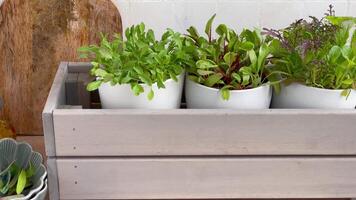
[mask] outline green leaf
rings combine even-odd
[[[190,35],[190,37],[192,37],[196,42],[198,40],[199,36],[197,29],[194,27],[192,26],[188,29],[187,30]]]
[[[230,96],[230,90],[226,88],[224,88],[220,90],[222,99],[226,101],[229,100]]]
[[[274,39],[269,43],[269,47],[271,54],[273,54],[275,56],[280,57],[283,53],[284,51],[285,53],[285,49],[282,46],[280,41],[276,39]]]
[[[355,55],[356,57],[356,30],[354,30],[351,41],[351,47],[353,51],[353,55]]]
[[[23,169],[20,173],[20,174],[17,181],[16,192],[17,194],[21,194],[23,191],[26,185],[27,180],[26,175],[26,171],[24,170]]]
[[[247,51],[249,51],[253,49],[254,49],[254,44],[251,42],[247,41],[242,43],[241,43],[239,47],[240,47],[240,49]]]
[[[329,60],[333,63],[335,63],[340,56],[341,56],[342,52],[340,47],[338,46],[333,46],[330,50],[328,54]]]
[[[213,61],[209,60],[198,60],[196,63],[197,68],[202,69],[207,69],[216,68],[217,66]]]
[[[343,57],[348,60],[351,60],[352,58],[353,51],[352,51],[351,47],[347,46],[344,46],[341,50]]]
[[[30,163],[28,169],[26,170],[26,174],[27,178],[28,178],[32,177],[35,173],[35,168],[34,168],[32,163]]]
[[[172,72],[169,72],[170,76],[171,79],[177,82],[178,80],[177,75]]]
[[[353,84],[354,80],[352,79],[345,79],[347,80],[343,80],[342,83],[346,85],[350,85]]]
[[[138,75],[139,77],[142,81],[143,82],[147,84],[148,85],[152,85],[152,82],[149,76],[143,73],[144,74],[140,74]]]
[[[15,164],[14,166],[14,160],[13,162],[9,164],[6,168],[1,171],[0,172],[0,177],[1,177],[8,173],[8,171],[10,171],[14,168]]]
[[[165,32],[162,36],[161,40],[164,41],[168,39],[168,38],[172,36],[172,32],[168,30],[168,31]]]
[[[94,71],[94,75],[98,77],[105,77],[108,73],[104,70],[100,68],[99,68]]]
[[[154,91],[151,89],[148,94],[147,97],[150,101],[154,98]]]
[[[129,83],[132,79],[133,78],[128,75],[124,76],[121,80],[122,81],[118,83],[124,84]]]
[[[237,45],[238,41],[238,37],[236,35],[235,37],[231,37],[229,42],[228,45],[228,49],[229,51],[233,51],[235,52],[238,50],[234,48],[236,48],[238,44]]]
[[[145,28],[145,24],[143,23],[141,23],[137,26],[139,27],[139,30],[142,34],[144,32]]]
[[[218,73],[216,74],[211,75],[204,81],[204,85],[209,86],[207,87],[211,87],[213,86],[220,81],[223,76],[222,74]]]
[[[204,76],[209,75],[215,73],[212,71],[205,70],[199,69],[198,68],[197,72],[199,75]]]
[[[208,21],[205,28],[205,32],[208,36],[209,40],[209,42],[211,41],[212,33],[212,24],[216,16],[216,14],[214,14]]]
[[[5,175],[1,177],[2,181],[4,181],[3,184],[2,188],[1,186],[0,189],[0,193],[4,194],[8,193],[8,191],[10,188],[10,183],[12,176],[11,178],[11,173],[12,172],[8,171],[2,175]]]
[[[139,74],[143,74],[144,72],[142,67],[138,66],[134,66],[133,69]]]
[[[149,29],[146,36],[147,38],[150,42],[154,42],[155,40],[155,36],[153,30],[150,29],[150,31]]]
[[[249,84],[250,82],[250,78],[251,78],[249,74],[243,74],[242,79],[242,85],[245,86]]]
[[[263,69],[266,59],[270,52],[268,46],[265,44],[261,45],[261,46],[259,50],[258,60],[257,67],[257,72],[259,72]]]
[[[216,29],[216,33],[221,36],[224,35],[227,37],[228,35],[228,29],[226,25],[224,24],[220,24]]]
[[[242,79],[240,75],[236,73],[233,73],[232,76],[238,83],[241,83]]]
[[[188,75],[189,80],[196,82],[200,82],[198,80],[198,77],[193,75]]]
[[[251,30],[245,29],[244,29],[240,35],[240,36],[244,38],[248,41],[253,43],[254,45],[256,42],[256,40],[255,36],[256,36]]]
[[[110,51],[104,48],[101,48],[99,51],[99,52],[104,59],[109,59],[107,60],[112,59],[112,55]]]
[[[157,80],[157,84],[158,88],[165,88],[165,87],[164,83],[160,80]]]
[[[102,81],[100,80],[96,80],[98,81],[94,81],[88,84],[87,86],[87,90],[89,91],[93,91],[98,89],[102,83]]]
[[[228,52],[226,55],[225,53],[224,60],[228,66],[231,66],[236,59],[237,55],[237,53],[232,52]]]
[[[97,62],[91,62],[91,65],[94,67],[92,68],[97,68],[101,65]]]
[[[257,56],[254,50],[249,50],[251,51],[248,51],[249,58],[251,62],[251,64],[255,69],[257,66],[256,67],[257,63]]]
[[[137,96],[144,92],[144,90],[142,86],[138,84],[134,84],[134,86],[132,88],[133,91],[135,96]]]
[[[131,36],[131,29],[129,28],[128,27],[125,31],[125,36],[126,38],[130,38]]]
[[[272,84],[273,90],[275,93],[275,94],[279,95],[281,91],[281,83],[279,82],[275,82]]]
[[[341,96],[346,97],[348,97],[350,95],[351,91],[351,89],[346,89],[341,92]]]
[[[348,17],[334,16],[326,16],[326,19],[331,23],[334,25],[340,26],[346,22],[351,23],[356,23],[356,18],[352,17]]]

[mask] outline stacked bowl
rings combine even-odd
[[[43,159],[40,153],[33,151],[31,146],[27,143],[22,142],[18,142],[12,139],[1,139],[0,142],[0,190],[5,188],[8,183],[10,179],[9,176],[12,166],[15,165],[20,168],[25,170],[31,168],[33,174],[29,179],[32,184],[24,189],[22,193],[18,195],[7,196],[0,191],[0,199],[5,200],[44,200],[46,196],[47,192],[47,172],[45,167],[43,164]]]

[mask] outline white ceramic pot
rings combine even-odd
[[[356,105],[356,91],[352,90],[350,94],[347,98],[341,95],[343,90],[334,90],[317,88],[313,87],[309,87],[299,83],[294,83],[287,85],[282,85],[280,94],[273,94],[272,107],[275,108],[313,108],[324,109],[328,108],[330,109],[334,108],[343,109],[355,109]]]
[[[230,97],[227,101],[222,99],[220,91],[217,89],[208,87],[193,81],[186,77],[186,82],[185,91],[187,106],[188,108],[207,109],[256,109],[268,109],[270,105],[272,94],[272,90],[270,85],[264,85],[253,89],[239,90],[230,90]]]
[[[141,84],[144,89],[144,93],[142,93],[138,96],[135,96],[131,89],[131,85],[127,84],[111,86],[110,83],[106,83],[102,84],[99,88],[99,92],[101,103],[103,109],[117,109],[126,108],[149,109],[175,109],[180,107],[184,78],[184,73],[178,76],[178,83],[172,79],[170,79],[164,82],[165,88],[158,89],[157,84],[153,84],[152,88],[154,92],[154,97],[152,100],[148,100],[147,95],[150,91],[151,87],[145,84]]]

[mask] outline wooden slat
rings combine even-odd
[[[346,198],[356,196],[356,158],[309,158],[305,157],[293,158],[248,158],[182,158],[178,159],[164,158],[158,159],[150,158],[92,159],[61,159],[57,160],[58,167],[60,194],[61,199],[193,199],[200,198],[204,199],[215,198]]]
[[[75,72],[77,73],[68,73],[68,74],[65,81],[65,86],[66,100],[65,104],[73,106],[74,105],[81,106],[85,109],[89,109],[91,103],[90,92],[87,91],[86,87],[89,82],[92,81],[93,77],[92,77],[87,73],[79,73]]]
[[[55,139],[53,121],[53,110],[57,108],[60,104],[64,104],[66,100],[65,89],[65,82],[67,74],[67,62],[61,62],[61,63],[58,69],[48,97],[42,114],[43,125],[45,141],[46,153],[47,156],[54,156],[56,155],[55,148]]]
[[[57,162],[55,158],[48,158],[47,161],[48,180],[49,196],[51,200],[59,200],[59,192],[60,194],[59,186],[57,166]]]
[[[92,66],[89,62],[69,62],[68,67],[69,74],[70,73],[88,73],[90,70]]]
[[[67,75],[67,62],[61,62],[61,63],[58,69],[48,97],[42,114],[43,125],[46,151],[49,182],[49,188],[48,186],[50,196],[52,200],[57,200],[59,195],[58,178],[56,167],[55,159],[50,157],[56,156],[55,147],[55,139],[53,121],[53,110],[59,107],[59,105],[64,104],[66,100],[65,89],[65,82]]]
[[[78,84],[78,78],[79,74],[77,73],[68,73],[65,82],[65,87],[66,101],[66,105],[79,105],[79,101]]]
[[[344,110],[327,111],[323,110],[272,110],[250,111],[228,110],[189,110],[185,109],[177,110],[54,110],[54,124],[57,156],[108,156],[131,155],[356,155],[356,112]]]
[[[84,109],[86,109],[90,108],[91,100],[90,96],[90,92],[86,89],[87,84],[93,80],[93,76],[92,78],[88,73],[79,73],[78,78],[78,89],[79,105],[82,105]]]

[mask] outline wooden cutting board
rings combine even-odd
[[[87,44],[97,42],[100,32],[109,33],[122,33],[121,18],[119,12],[115,5],[109,0],[5,0],[0,8],[0,97],[2,97],[4,102],[4,107],[0,114],[0,118],[7,119],[15,128],[18,135],[28,134],[35,135],[42,135],[42,128],[41,113],[43,108],[57,68],[60,61],[79,61],[78,57],[77,48]]]

